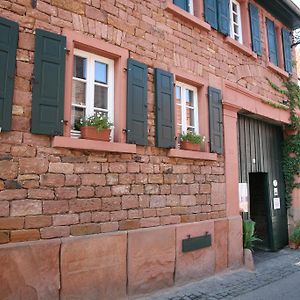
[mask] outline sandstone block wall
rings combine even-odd
[[[261,23],[263,55],[255,59],[244,54],[224,42],[224,37],[214,30],[208,32],[192,26],[165,10],[165,1],[153,0],[76,0],[72,1],[38,0],[36,8],[32,8],[30,0],[2,0],[0,4],[0,16],[18,22],[20,27],[16,63],[15,87],[13,105],[12,131],[0,134],[0,243],[15,242],[118,231],[226,217],[224,157],[219,156],[217,161],[210,161],[169,158],[166,150],[155,148],[154,143],[155,128],[153,68],[157,66],[166,70],[174,67],[202,78],[213,86],[221,87],[224,80],[234,82],[268,99],[279,101],[282,97],[269,86],[266,77],[278,84],[283,80],[278,74],[266,67],[268,59],[266,54],[265,33]],[[121,47],[129,51],[130,56],[148,65],[148,147],[137,147],[137,155],[55,149],[51,147],[51,138],[44,136],[32,135],[30,131],[32,88],[31,80],[33,69],[35,38],[34,33],[37,28],[59,33],[67,28]]]

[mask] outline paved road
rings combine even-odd
[[[239,270],[235,272],[229,272],[222,275],[215,276],[201,281],[163,291],[149,297],[140,298],[146,300],[214,300],[223,299],[252,300],[266,300],[270,299],[275,300],[300,300],[300,250],[284,249],[276,253],[259,252],[255,255],[256,269],[255,273],[244,270]]]

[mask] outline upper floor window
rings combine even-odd
[[[76,49],[74,51],[73,75],[72,82],[72,107],[71,126],[73,134],[79,133],[78,125],[81,119],[88,117],[96,113],[100,113],[108,116],[109,120],[113,123],[114,97],[114,61],[107,58],[96,55]]]
[[[235,0],[230,0],[230,36],[237,41],[241,43],[242,43],[242,35],[241,16],[241,11],[239,2]]]
[[[277,42],[275,26],[274,22],[267,18],[266,19],[267,36],[268,42],[268,47],[269,61],[275,65],[278,66],[279,64],[278,59],[278,55]]]
[[[176,82],[176,118],[177,122],[176,131],[178,136],[182,133],[192,132],[199,133],[198,116],[198,103],[197,88],[180,82]]]
[[[181,8],[186,11],[192,14],[194,14],[193,4],[193,0],[173,0],[173,3]]]

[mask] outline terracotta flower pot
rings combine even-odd
[[[93,126],[82,126],[81,129],[81,138],[85,139],[96,140],[106,141],[110,141],[110,137],[111,129],[104,129],[99,131]]]
[[[291,249],[295,249],[295,250],[299,248],[299,244],[295,242],[289,241],[289,248]]]
[[[286,128],[284,131],[285,135],[288,136],[296,135],[298,132],[298,130],[296,129],[290,128]]]
[[[181,149],[193,151],[201,151],[201,144],[195,144],[188,141],[181,141]]]

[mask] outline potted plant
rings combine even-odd
[[[81,121],[80,128],[81,134],[81,138],[94,140],[109,141],[110,139],[111,129],[113,125],[114,124],[109,121],[108,117],[99,113],[95,113],[95,114]]]
[[[300,245],[300,220],[296,225],[291,234],[289,237],[289,247],[292,249],[298,249]]]
[[[180,148],[185,150],[200,151],[201,151],[201,145],[204,144],[205,138],[205,136],[202,136],[193,132],[188,132],[188,133],[180,135]]]

